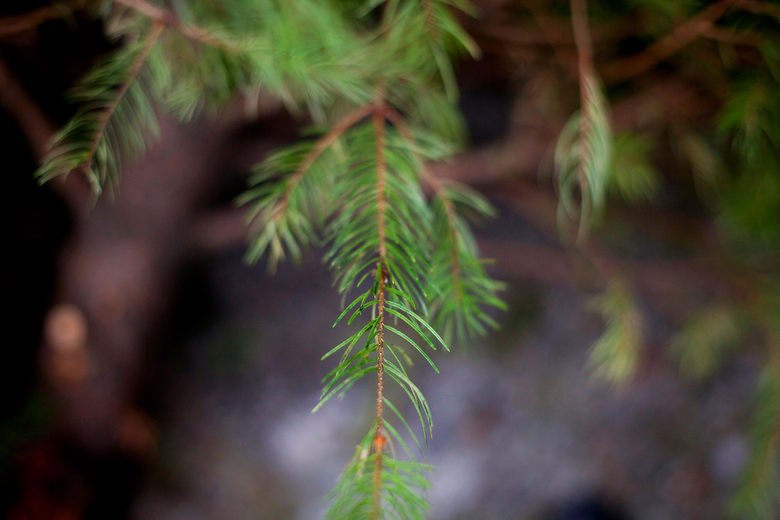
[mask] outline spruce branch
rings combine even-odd
[[[308,220],[307,215],[301,215],[300,203],[291,208],[291,200],[299,194],[310,200],[317,197],[309,192],[316,190],[318,179],[310,179],[315,186],[310,186],[304,182],[307,177],[317,177],[312,172],[312,168],[325,151],[329,148],[347,131],[377,109],[372,103],[361,107],[344,116],[323,136],[315,142],[311,148],[293,168],[292,172],[280,181],[275,183],[280,185],[270,191],[264,184],[275,181],[270,177],[278,172],[282,156],[275,155],[266,160],[264,166],[251,181],[258,187],[247,192],[237,200],[241,204],[255,201],[247,217],[248,222],[255,222],[247,257],[250,262],[255,262],[269,249],[268,269],[274,271],[279,261],[285,257],[284,244],[296,259],[301,247],[307,244],[314,234],[309,227],[299,223]]]
[[[395,381],[412,402],[417,412],[426,441],[432,429],[431,413],[424,395],[411,380],[404,365],[411,364],[411,359],[400,346],[391,342],[390,335],[407,343],[438,371],[423,347],[436,349],[430,335],[447,348],[443,339],[414,309],[426,300],[421,286],[429,273],[427,229],[432,218],[420,188],[420,173],[409,144],[401,136],[397,126],[386,127],[386,118],[393,122],[380,90],[379,100],[372,104],[370,125],[354,127],[344,134],[343,149],[349,157],[349,164],[337,185],[344,186],[343,201],[327,232],[332,244],[325,258],[336,271],[337,287],[341,293],[358,286],[367,278],[373,279],[372,288],[356,297],[345,309],[335,323],[347,318],[348,325],[370,308],[372,317],[360,330],[327,353],[326,358],[342,350],[340,363],[326,377],[321,399],[315,410],[335,395],[341,395],[359,379],[372,372],[377,371],[377,397],[374,421],[368,441],[364,443],[361,453],[345,470],[334,493],[334,501],[326,518],[385,518],[390,515],[404,519],[420,519],[428,505],[414,490],[427,487],[427,482],[414,474],[424,468],[413,461],[400,462],[393,446],[398,443],[413,458],[405,443],[385,417],[385,405],[394,412],[409,430],[408,424],[387,399],[386,381]],[[416,333],[423,343],[386,321],[391,317],[400,321]],[[373,467],[369,478],[359,468],[370,462]],[[352,349],[362,340],[365,346],[356,352]]]
[[[98,125],[90,147],[90,151],[87,159],[83,166],[85,171],[89,171],[92,167],[99,141],[103,138],[104,133],[111,118],[120,102],[124,97],[131,85],[138,75],[149,56],[154,46],[157,42],[165,26],[162,22],[156,22],[152,26],[145,40],[143,47],[136,58],[125,81],[121,84],[117,90],[113,101],[106,107],[98,118]]]
[[[431,271],[428,277],[431,288],[429,300],[430,313],[435,317],[435,323],[443,328],[445,337],[449,340],[454,328],[460,341],[465,342],[467,336],[486,333],[485,324],[494,329],[498,324],[484,312],[483,307],[507,308],[495,294],[504,288],[502,284],[491,279],[485,272],[478,255],[478,249],[466,223],[461,221],[456,208],[456,200],[480,216],[491,217],[496,213],[487,201],[465,187],[456,185],[447,186],[428,169],[417,144],[417,140],[401,115],[396,110],[388,109],[387,115],[407,145],[424,182],[428,184],[433,191],[435,199],[440,203],[444,214],[443,225],[438,225],[444,232],[433,245]]]
[[[594,80],[592,39],[588,28],[586,0],[571,0],[572,25],[578,57],[578,66],[580,86],[581,106],[578,171],[578,180],[582,195],[582,214],[580,218],[580,230],[578,234],[578,239],[583,237],[589,217],[590,205],[586,202],[592,188],[589,184],[586,170],[592,151],[588,147],[587,143],[593,122],[589,109],[594,101],[591,97],[591,84]]]
[[[90,181],[94,194],[100,193],[106,182],[116,183],[120,161],[140,154],[156,128],[156,119],[149,94],[138,76],[146,63],[165,26],[161,23],[154,23],[141,41],[119,50],[91,70],[73,90],[71,97],[76,102],[80,102],[81,106],[69,123],[56,134],[48,152],[35,175],[42,183],[75,170],[82,171]]]
[[[576,238],[578,243],[582,244],[595,220],[599,215],[604,203],[614,145],[607,115],[607,106],[594,70],[592,42],[588,27],[586,0],[571,0],[572,24],[577,51],[581,109],[571,117],[560,134],[555,151],[555,164],[557,172],[560,202],[558,212],[559,224],[562,228],[568,226],[568,218],[579,222]],[[569,236],[568,231],[563,231],[564,238]],[[579,191],[579,202],[577,202],[577,191]]]

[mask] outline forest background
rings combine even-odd
[[[510,282],[503,296],[510,310],[491,314],[504,329],[444,358],[440,377],[417,370],[444,410],[432,445],[433,515],[438,518],[556,515],[559,504],[593,494],[624,505],[637,518],[775,517],[777,505],[777,439],[780,434],[777,260],[780,217],[778,3],[745,1],[590,3],[586,13],[567,3],[478,1],[472,14],[447,7],[479,46],[456,64],[457,86],[441,71],[442,86],[458,103],[468,131],[468,148],[451,160],[430,166],[432,175],[477,187],[500,211],[482,230],[478,242],[494,277]],[[316,110],[299,110],[267,94],[250,92],[185,125],[161,118],[160,139],[140,161],[124,167],[113,200],[95,199],[95,179],[73,174],[38,187],[33,176],[54,135],[75,113],[65,94],[101,58],[120,46],[89,1],[46,5],[31,2],[2,8],[0,79],[9,203],[4,206],[9,239],[2,280],[13,309],[5,314],[10,343],[3,367],[3,506],[12,518],[202,515],[233,514],[306,517],[322,508],[295,499],[325,492],[292,476],[273,479],[275,460],[259,454],[256,465],[227,465],[253,483],[245,494],[230,495],[220,464],[187,465],[190,458],[237,458],[237,431],[186,441],[187,434],[253,416],[240,403],[279,419],[255,424],[257,436],[274,439],[270,452],[290,442],[307,467],[327,449],[342,456],[322,476],[332,482],[347,459],[355,417],[333,415],[323,437],[301,437],[298,415],[283,415],[309,394],[328,370],[317,359],[341,339],[329,331],[340,302],[310,288],[330,286],[330,274],[309,261],[299,271],[284,265],[273,282],[261,269],[242,267],[246,210],[233,207],[254,164],[278,147],[296,142],[304,126],[323,123]],[[584,135],[592,135],[590,157],[604,160],[583,172],[574,154]],[[572,116],[581,105],[593,126],[586,132]],[[283,332],[268,323],[285,319],[306,332]],[[200,409],[186,398],[189,392],[217,402]],[[291,395],[290,405],[265,403],[279,393]],[[446,408],[453,385],[468,388]],[[181,15],[183,2],[163,6]],[[365,16],[384,8],[367,4]],[[528,453],[556,452],[536,459]],[[600,335],[599,312],[607,325]]]

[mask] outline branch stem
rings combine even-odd
[[[182,34],[187,37],[205,44],[233,53],[240,53],[239,48],[215,36],[210,32],[198,26],[186,24],[182,23],[174,13],[168,10],[162,9],[150,4],[143,0],[114,0],[114,2],[134,10],[152,19],[157,22],[173,27]]]
[[[385,112],[384,105],[380,102],[376,107],[373,113],[373,120],[376,136],[377,186],[377,211],[378,245],[379,259],[377,263],[377,273],[379,280],[377,299],[378,303],[377,346],[377,373],[376,432],[374,438],[375,460],[371,520],[378,520],[381,506],[382,462],[384,441],[383,426],[383,387],[384,365],[384,327],[385,289],[387,281],[387,271],[385,267],[386,245],[385,215],[387,202],[385,193],[386,189],[385,134]]]
[[[758,9],[767,5],[762,2],[739,0],[721,0],[712,4],[692,18],[676,27],[671,33],[657,41],[639,53],[607,64],[600,69],[606,81],[615,82],[631,78],[645,72],[661,61],[672,56],[701,36],[707,36],[714,27],[714,22],[723,16],[732,6],[736,5],[746,10],[751,8]]]
[[[578,58],[579,83],[581,100],[580,116],[578,179],[581,191],[582,208],[578,238],[583,238],[590,218],[588,198],[589,189],[585,166],[589,159],[589,135],[591,131],[591,110],[592,100],[590,99],[592,84],[595,80],[593,61],[593,51],[592,42],[588,25],[587,8],[586,0],[571,0],[572,25]]]
[[[86,0],[72,0],[52,3],[52,5],[44,6],[22,14],[7,16],[0,19],[0,36],[2,36],[14,34],[35,28],[46,22],[66,17],[72,14],[83,7],[87,4]]]

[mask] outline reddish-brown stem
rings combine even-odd
[[[38,8],[22,14],[4,17],[0,19],[0,36],[18,33],[35,28],[46,22],[62,18],[80,9],[86,5],[86,0],[73,0],[69,1],[58,2],[51,5]]]
[[[114,0],[114,2],[134,10],[156,21],[172,27],[187,37],[217,48],[233,53],[239,53],[240,49],[230,43],[223,40],[215,36],[210,32],[200,27],[182,23],[175,14],[167,10],[159,8],[150,4],[143,0]]]
[[[755,0],[735,0],[734,2],[737,7],[746,11],[756,14],[762,14],[775,17],[780,19],[780,6],[765,1]]]
[[[588,160],[589,149],[587,143],[591,129],[590,108],[591,103],[590,94],[591,85],[594,80],[592,41],[590,35],[588,24],[586,0],[571,0],[572,25],[574,34],[575,44],[577,49],[580,91],[581,97],[579,146],[578,179],[582,194],[582,212],[580,216],[580,237],[586,228],[589,217],[588,211],[589,205],[586,200],[589,186],[585,172],[585,165]]]
[[[748,2],[736,0],[721,0],[711,5],[689,20],[676,27],[670,34],[654,43],[640,53],[607,64],[600,69],[606,81],[617,81],[630,78],[645,72],[661,61],[670,57],[701,36],[705,36],[713,27],[713,23],[725,14],[729,8],[736,4],[743,8],[748,4],[764,4],[759,2]]]
[[[99,143],[106,129],[111,117],[132,83],[135,79],[145,63],[152,49],[158,40],[165,26],[163,22],[155,22],[150,30],[143,48],[137,57],[127,78],[117,91],[115,97],[109,105],[101,114],[98,120],[98,127],[93,138],[90,148],[90,152],[87,160],[83,166],[83,170],[88,173],[93,163],[95,154]]]
[[[385,219],[386,205],[386,168],[384,148],[385,144],[385,113],[384,106],[381,102],[376,106],[373,116],[373,120],[376,136],[377,205],[378,247],[379,259],[377,266],[377,272],[379,279],[377,298],[378,302],[377,347],[377,370],[378,374],[377,385],[376,420],[376,432],[374,437],[375,461],[371,520],[378,520],[381,506],[381,476],[384,439],[383,428],[383,387],[384,365],[384,327],[385,289],[388,275],[385,267],[386,247]]]

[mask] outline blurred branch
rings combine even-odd
[[[735,5],[744,10],[756,14],[761,14],[775,17],[780,19],[780,6],[778,5],[763,1],[757,0],[735,0]]]
[[[154,20],[174,28],[184,35],[192,39],[211,46],[233,53],[239,52],[238,48],[231,44],[215,36],[210,32],[200,27],[182,23],[174,13],[168,10],[158,8],[150,4],[143,0],[114,0],[116,4],[123,5],[140,13]]]
[[[54,3],[52,6],[44,6],[22,14],[0,18],[0,36],[4,36],[21,32],[35,28],[46,22],[62,18],[82,8],[87,5],[89,0],[71,0]]]
[[[564,70],[568,73],[572,73],[570,56],[556,45],[556,42],[566,41],[573,42],[570,28],[560,25],[554,18],[547,16],[540,12],[540,7],[534,2],[530,0],[523,1],[526,8],[531,14],[534,20],[541,30],[542,40],[551,46],[554,52],[556,59]]]
[[[645,72],[661,61],[670,57],[698,38],[707,34],[713,27],[713,23],[720,18],[734,5],[737,0],[720,0],[702,11],[696,16],[676,27],[670,34],[654,43],[640,53],[606,64],[600,68],[605,81],[616,82],[636,76]]]
[[[744,45],[755,46],[759,44],[759,40],[754,33],[747,31],[740,31],[716,26],[712,26],[702,34],[703,37],[721,42],[737,45]]]
[[[48,151],[49,143],[57,128],[36,102],[28,93],[25,88],[4,60],[0,57],[0,105],[15,122],[25,137],[36,160],[40,161]],[[83,176],[74,175],[65,177],[51,184],[54,190],[64,199],[75,214],[80,214],[88,205],[90,194],[90,189]]]

